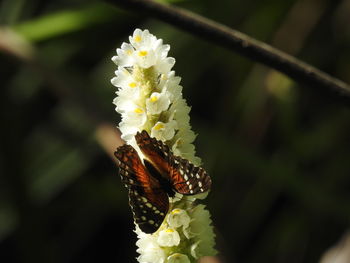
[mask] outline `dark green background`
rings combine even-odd
[[[1,133],[0,168],[0,262],[135,262],[136,252],[132,218],[127,202],[127,194],[120,182],[115,164],[95,138],[96,131],[102,123],[118,124],[120,117],[114,110],[112,102],[116,88],[109,84],[116,68],[110,59],[135,28],[148,29],[171,46],[170,55],[176,58],[175,71],[182,79],[184,97],[192,107],[191,122],[198,137],[196,141],[197,152],[213,179],[213,187],[207,201],[217,231],[218,248],[226,262],[281,262],[285,263],[317,262],[326,249],[335,244],[348,228],[350,213],[350,109],[337,97],[282,77],[269,69],[211,43],[190,35],[162,22],[109,6],[101,2],[85,1],[3,0],[0,4],[0,19],[2,30],[6,27],[28,40],[27,44],[34,52],[30,55],[16,38],[7,48],[0,45],[1,92],[0,99]],[[172,3],[223,23],[295,55],[299,58],[349,83],[350,79],[350,31],[349,27],[350,1],[316,0],[267,0],[183,1]],[[1,30],[0,41],[12,38]]]

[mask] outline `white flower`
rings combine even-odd
[[[146,110],[143,108],[139,106],[135,105],[131,105],[131,109],[124,114],[125,123],[127,123],[131,126],[143,126],[147,120]]]
[[[117,77],[112,78],[111,83],[114,85],[123,89],[126,89],[130,88],[130,91],[134,90],[132,89],[138,86],[138,84],[131,73],[129,71],[122,67],[118,67],[118,70],[115,72],[116,76]]]
[[[201,204],[198,205],[190,211],[191,215],[193,219],[190,224],[190,228],[191,232],[197,235],[202,234],[205,230],[207,228],[203,228],[204,223],[210,221],[210,215],[208,211],[206,209],[205,211],[205,206]]]
[[[159,232],[157,241],[160,246],[169,247],[175,246],[179,245],[180,241],[180,237],[178,232],[175,229],[169,228]]]
[[[146,99],[146,105],[147,111],[151,114],[159,114],[163,111],[166,111],[168,108],[170,104],[170,101],[167,94],[164,92],[160,93],[156,92],[153,92],[150,97],[151,98]]]
[[[211,226],[211,221],[209,212],[206,210],[204,205],[199,204],[190,211],[190,215],[192,219],[189,226],[186,230],[184,234],[189,237],[195,237],[196,241],[191,247],[191,253],[193,257],[198,258],[206,255],[211,256],[216,254],[216,250],[214,249],[215,241],[215,235]]]
[[[134,231],[138,234],[139,239],[136,243],[137,247],[138,245],[138,250],[137,250],[139,253],[144,252],[150,249],[156,248],[160,247],[159,246],[155,237],[151,235],[143,233],[143,232],[138,229],[138,230]]]
[[[190,117],[189,116],[190,108],[187,104],[185,100],[182,98],[178,98],[180,99],[175,100],[170,110],[173,111],[174,111],[174,118],[179,120],[179,122],[181,125],[181,127],[188,128],[189,124]]]
[[[175,76],[175,72],[173,71],[171,71],[166,74],[162,74],[160,79],[159,80],[159,87],[161,90],[165,90],[168,92],[170,100],[173,101],[174,101],[182,96],[182,86],[179,85],[181,78],[177,76]]]
[[[129,40],[133,47],[140,50],[145,47],[149,47],[153,45],[157,40],[155,36],[149,33],[148,29],[143,31],[139,29],[136,29],[133,34],[133,36],[129,36]]]
[[[156,64],[156,56],[155,52],[151,49],[148,49],[148,47],[144,48],[144,49],[134,52],[134,57],[136,64],[143,68],[148,68]]]
[[[165,141],[169,140],[174,137],[176,126],[177,128],[177,122],[173,120],[167,123],[160,122],[158,122],[152,127],[151,132],[151,136],[154,137],[159,140]]]
[[[159,245],[156,238],[152,235],[146,234],[144,233],[136,226],[135,232],[137,233],[139,240],[135,243],[138,247],[137,252],[141,255],[138,257],[138,261],[142,263],[151,263],[156,262],[161,263],[165,262],[166,256],[165,252],[164,251]]]
[[[121,136],[121,137],[124,141],[133,142],[134,136],[137,132],[139,130],[138,127],[130,125],[128,124],[130,123],[124,122],[122,121],[119,125],[119,129],[122,135]]]
[[[119,56],[114,56],[112,59],[117,65],[125,67],[133,66],[137,65],[143,68],[148,68],[154,65],[158,72],[167,73],[172,67],[175,63],[175,59],[167,56],[170,46],[168,45],[163,45],[161,39],[157,39],[154,35],[150,34],[148,30],[141,31],[140,29],[135,29],[133,36],[128,37],[131,44],[123,43],[121,49],[117,49],[117,55]]]
[[[143,253],[137,258],[140,263],[161,263],[165,262],[166,256],[166,255],[163,249],[159,247],[150,247],[148,250]]]
[[[190,263],[190,259],[186,255],[178,253],[175,253],[173,254],[167,258],[168,261],[166,262],[171,263]]]
[[[198,259],[199,255],[199,245],[200,241],[198,241],[193,244],[191,246],[190,251],[192,252],[190,252],[192,256],[196,259]]]
[[[168,214],[167,221],[170,227],[177,228],[182,226],[186,229],[189,225],[191,219],[185,210],[178,208],[174,209]]]
[[[112,57],[112,61],[118,65],[124,67],[132,66],[134,62],[133,57],[134,50],[131,44],[123,43],[121,47],[121,49],[117,49],[117,52],[118,56],[116,56]]]
[[[191,129],[189,113],[190,109],[182,95],[181,78],[175,75],[175,71],[171,70],[175,63],[175,59],[167,56],[171,46],[164,45],[162,40],[158,39],[147,30],[136,29],[129,39],[130,43],[123,43],[121,47],[117,49],[117,55],[111,59],[119,66],[111,83],[118,88],[116,92],[117,96],[113,102],[121,116],[119,127],[122,139],[138,150],[134,135],[139,131],[146,130],[150,136],[162,141],[168,145],[174,155],[183,157],[196,165],[200,165],[201,161],[195,154],[195,148],[193,142],[196,136]],[[140,263],[183,263],[194,262],[202,256],[215,255],[214,242],[214,235],[211,223],[210,215],[203,205],[197,205],[193,202],[201,196],[197,195],[186,196],[176,193],[175,197],[169,199],[170,209],[158,230],[152,234],[144,234],[137,225],[135,231],[138,237],[137,246],[137,252],[141,255],[137,258]],[[202,193],[201,198],[205,197],[208,193]]]

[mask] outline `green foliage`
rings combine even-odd
[[[77,9],[78,10],[69,10],[59,11],[52,14],[43,15],[36,19],[30,20],[19,24],[14,27],[15,31],[27,39],[33,42],[46,40],[54,37],[58,37],[61,35],[86,29],[97,24],[107,23],[114,19],[119,13],[105,4],[94,4],[94,5]]]

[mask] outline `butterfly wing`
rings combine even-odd
[[[114,154],[117,159],[117,164],[119,168],[119,174],[123,183],[124,183],[127,188],[131,185],[135,185],[143,187],[152,187],[150,186],[158,183],[156,181],[152,181],[152,178],[148,172],[143,165],[141,160],[138,155],[136,150],[132,146],[128,145],[121,145]]]
[[[124,145],[119,147],[115,153],[118,163],[120,176],[122,181],[129,190],[129,203],[133,213],[134,220],[143,232],[148,233],[152,233],[156,231],[162,223],[169,208],[169,200],[167,195],[156,178],[152,177],[143,164],[136,151],[131,145]]]
[[[177,169],[173,169],[172,176],[174,182],[174,187],[176,191],[182,194],[188,195],[192,195],[206,192],[210,190],[211,186],[211,178],[203,168],[196,166],[187,160],[177,156],[174,157],[174,163]]]
[[[129,203],[131,207],[135,221],[141,230],[145,233],[153,233],[158,230],[158,229],[162,223],[169,208],[169,200],[167,194],[160,188],[158,189],[141,189],[137,186],[131,186],[129,189]],[[147,190],[152,190],[148,192]]]
[[[210,177],[203,168],[194,165],[187,160],[178,156],[174,156],[168,146],[161,141],[150,137],[146,131],[142,131],[141,133],[137,133],[135,137],[137,143],[141,151],[154,166],[163,176],[168,178],[172,184],[174,190],[181,194],[188,195],[193,195],[205,192],[209,190],[211,186],[211,181]]]
[[[163,176],[169,173],[170,167],[174,162],[174,157],[168,146],[161,141],[150,137],[146,131],[142,131],[141,133],[138,132],[135,136],[136,141],[139,147],[142,152],[146,157],[153,165]]]

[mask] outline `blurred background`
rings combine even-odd
[[[169,55],[176,58],[175,71],[182,79],[184,97],[192,107],[191,118],[193,129],[198,135],[196,142],[197,152],[213,179],[213,188],[206,201],[216,227],[218,247],[223,262],[272,262],[297,263],[308,262],[345,263],[350,261],[339,261],[339,257],[350,250],[349,241],[340,241],[348,231],[350,216],[350,109],[337,97],[297,83],[270,69],[157,20],[128,11],[112,7],[102,1],[62,0],[53,1],[33,0],[1,0],[0,5],[0,74],[1,84],[0,107],[1,125],[0,172],[0,262],[131,262],[135,262],[136,250],[132,216],[128,204],[127,193],[121,183],[111,154],[120,142],[116,127],[120,119],[112,104],[116,89],[109,83],[117,67],[110,61],[116,50],[136,28],[146,29],[172,46]],[[170,2],[225,24],[292,54],[350,84],[350,0],[221,0],[179,0]],[[340,249],[326,257],[324,253],[337,244]]]

